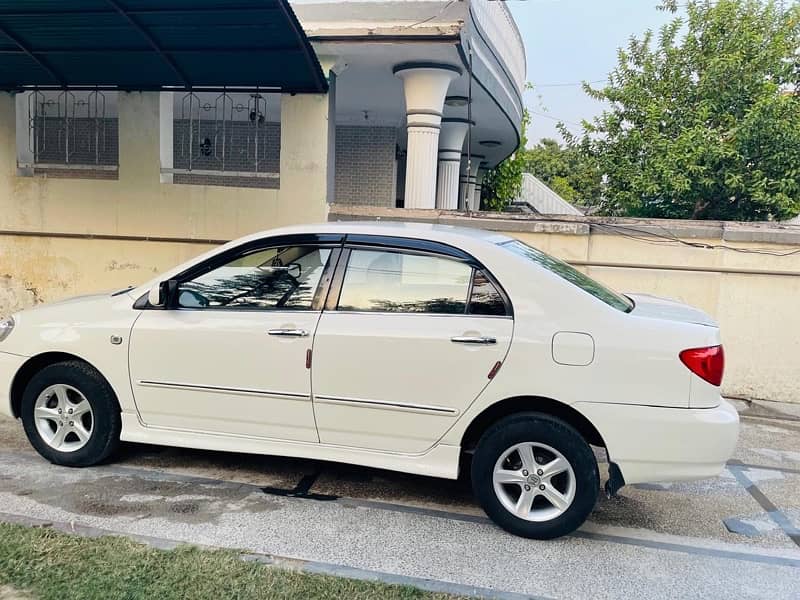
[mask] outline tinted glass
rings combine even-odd
[[[296,246],[283,248],[272,248],[240,257],[227,264],[179,285],[178,305],[185,308],[205,308],[307,310],[311,309],[315,292],[331,250],[309,246]]]
[[[633,309],[633,303],[625,297],[613,291],[567,264],[555,258],[525,244],[517,240],[501,243],[502,247],[518,255],[522,256],[568,281],[605,303],[623,312],[628,312]]]
[[[472,293],[470,298],[469,313],[475,315],[504,316],[508,313],[503,298],[497,289],[484,273],[476,270],[473,279]]]
[[[339,310],[415,313],[465,314],[466,304],[472,267],[460,262],[444,258],[383,251],[353,250],[350,256],[339,301]]]

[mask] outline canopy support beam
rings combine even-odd
[[[66,87],[66,83],[64,79],[57,74],[47,63],[45,60],[38,56],[20,40],[12,34],[0,23],[0,33],[15,44],[18,48],[41,68],[48,73],[49,76],[62,87]]]
[[[116,11],[130,23],[133,28],[137,30],[146,41],[178,77],[187,89],[191,89],[191,83],[183,72],[169,55],[163,51],[151,34],[115,0],[106,0]]]

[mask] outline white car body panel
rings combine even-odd
[[[738,438],[738,413],[730,403],[723,401],[714,409],[678,409],[655,407],[582,402],[574,406],[603,432],[609,454],[620,469],[627,484],[704,479],[718,475],[733,452]]]
[[[718,324],[705,313],[699,309],[668,299],[645,294],[627,294],[630,298],[634,300],[636,304],[635,314],[641,316],[686,323],[692,323],[717,328]]]
[[[28,358],[59,351],[94,364],[116,391],[123,417],[122,440],[209,449],[307,457],[451,478],[457,477],[462,439],[470,424],[486,409],[509,398],[528,398],[530,410],[536,410],[539,397],[570,406],[595,426],[628,483],[709,477],[719,472],[732,451],[738,431],[736,412],[720,398],[720,390],[691,373],[677,358],[682,349],[719,345],[719,330],[705,313],[678,303],[636,295],[634,312],[624,313],[603,303],[560,277],[496,245],[507,237],[474,230],[416,224],[332,223],[265,231],[210,251],[125,294],[96,296],[32,309],[15,315],[16,328],[0,346],[0,412],[13,415],[9,394],[13,378]],[[429,240],[451,245],[476,257],[501,284],[513,304],[513,319],[466,316],[391,315],[327,312],[253,312],[136,310],[132,304],[155,285],[202,261],[241,244],[278,235],[305,233],[350,233]],[[450,337],[465,334],[489,335],[498,339],[492,347],[465,347],[450,343]],[[286,326],[307,329],[309,337],[276,341],[263,334],[266,329]],[[305,353],[313,344],[312,369],[305,369]],[[497,360],[503,364],[491,381],[487,374]],[[174,386],[141,385],[141,381],[179,384]],[[371,400],[371,405],[347,400]]]
[[[151,310],[142,312],[132,331],[129,362],[135,402],[143,423],[148,426],[232,434],[299,441],[318,442],[311,399],[310,378],[305,362],[311,337],[290,338],[269,336],[268,331],[275,329],[300,329],[313,332],[321,313],[300,311],[218,311]]]
[[[461,447],[440,443],[425,453],[417,455],[374,451],[323,444],[266,439],[262,437],[225,435],[142,426],[135,414],[123,413],[122,417],[123,427],[122,441],[208,450],[284,456],[331,461],[449,479],[457,479]]]
[[[314,340],[314,366],[312,370],[316,420],[322,443],[418,454],[430,449],[489,385],[488,375],[495,363],[504,359],[511,341],[514,320],[504,318],[445,315],[326,312],[322,318]],[[496,345],[455,345],[450,339],[456,336],[488,336],[497,339]],[[347,356],[345,361],[334,360],[338,356]]]
[[[129,333],[140,311],[131,310],[135,298],[127,294],[113,296],[103,294],[70,299],[65,301],[35,307],[13,315],[16,322],[15,329],[8,338],[0,344],[0,352],[8,352],[29,358],[48,353],[61,353],[74,356],[95,366],[109,382],[116,393],[122,412],[135,412],[135,404],[131,390],[127,360]],[[6,402],[0,407],[0,411],[11,415],[11,407]],[[110,342],[112,336],[122,337],[123,343],[116,346]],[[4,379],[0,381],[0,387],[9,389],[12,381]]]

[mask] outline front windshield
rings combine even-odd
[[[612,307],[624,312],[630,312],[634,307],[633,301],[604,286],[600,283],[577,270],[568,264],[538,250],[518,240],[510,240],[499,245],[515,254],[523,257],[568,281]]]

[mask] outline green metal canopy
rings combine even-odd
[[[152,91],[170,89],[231,89],[323,93],[327,91],[327,83],[313,49],[286,0],[0,0],[0,90],[13,90],[25,87],[117,88],[123,90]]]

